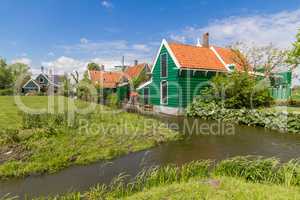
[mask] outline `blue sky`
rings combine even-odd
[[[120,64],[122,54],[129,65],[135,60],[151,62],[163,38],[189,43],[195,43],[198,37],[206,31],[210,31],[212,44],[225,45],[237,41],[251,41],[261,44],[273,43],[282,48],[287,48],[293,40],[295,34],[300,25],[300,0],[256,0],[248,1],[226,0],[217,0],[213,1],[203,0],[105,0],[1,0],[0,16],[0,56],[5,58],[9,62],[22,62],[27,63],[34,69],[39,69],[41,65],[48,67],[55,66],[60,72],[65,71],[69,72],[75,69],[83,70],[86,63],[92,61],[110,66]]]

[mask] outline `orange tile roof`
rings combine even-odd
[[[104,88],[116,88],[118,83],[121,81],[122,76],[122,72],[113,72],[95,71],[90,71],[90,77],[93,84],[102,86]]]
[[[169,46],[177,59],[182,68],[199,69],[213,70],[220,71],[227,71],[227,68],[225,66],[218,57],[214,51],[210,48],[205,47],[201,47],[190,45],[175,43],[169,43]],[[233,60],[231,57],[235,54],[231,49],[213,47],[226,64],[235,64]]]
[[[226,64],[235,64],[237,68],[237,70],[241,71],[244,70],[242,65],[240,64],[244,63],[248,65],[245,57],[241,54],[239,55],[231,49],[228,48],[214,47],[215,49],[222,58]],[[252,69],[247,69],[250,70],[252,71]],[[242,58],[243,60],[243,61],[241,60]]]
[[[139,76],[140,74],[143,70],[146,64],[147,63],[141,63],[143,64],[139,64],[135,66],[129,67],[125,70],[125,72],[128,76],[128,78],[133,78]]]

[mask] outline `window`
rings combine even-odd
[[[167,77],[167,62],[168,64],[167,59],[167,54],[161,54],[161,77]]]
[[[166,81],[162,81],[161,84],[161,104],[167,104],[168,102],[168,82]]]
[[[44,79],[41,77],[40,76],[39,81],[40,83],[44,83]]]
[[[149,88],[144,88],[144,105],[149,105]]]

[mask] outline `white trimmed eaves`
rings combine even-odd
[[[165,45],[165,47],[170,55],[174,62],[177,67],[177,68],[181,68],[181,66],[172,50],[171,49],[168,43],[165,39],[163,39],[161,45],[153,63],[153,66],[151,70],[151,73],[153,73],[153,71],[158,60],[162,49]]]
[[[231,72],[229,71],[233,71],[228,67],[233,64],[226,64],[226,62],[224,60],[213,46],[210,47],[210,48],[216,56],[218,59],[224,66],[227,70],[227,71]]]
[[[38,83],[37,84],[35,80],[31,78],[31,79],[28,80],[23,86],[24,89],[26,86],[27,85],[32,81],[39,89],[40,91],[40,85]]]
[[[150,81],[146,82],[138,87],[137,90],[143,89],[145,87],[152,83],[152,78]]]

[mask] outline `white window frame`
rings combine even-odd
[[[160,83],[160,104],[163,105],[168,105],[168,95],[169,97],[168,92],[168,81],[166,80],[162,80]],[[162,92],[163,92],[162,88],[163,82],[166,82],[167,89],[166,102],[167,103],[163,103]]]
[[[160,77],[163,78],[167,78],[168,76],[168,54],[166,53],[162,53],[160,56]],[[166,55],[166,76],[162,76],[162,56],[165,55]]]

